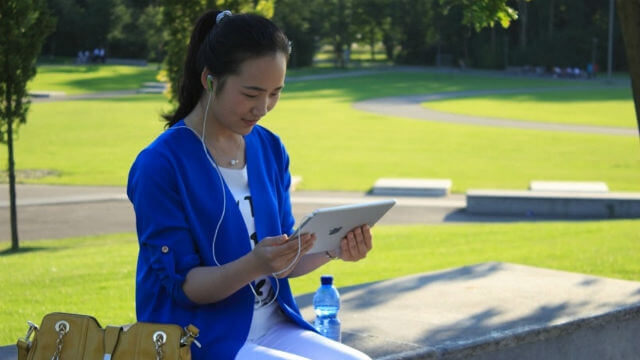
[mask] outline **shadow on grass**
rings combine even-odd
[[[45,251],[47,252],[58,251],[62,248],[56,247],[31,246],[29,247],[22,247],[17,250],[13,250],[10,248],[5,249],[0,251],[0,256],[8,256],[25,254],[35,252],[40,252]]]
[[[91,73],[95,73],[99,71],[99,67],[97,66],[75,65],[76,66],[65,65],[59,64],[61,65],[45,65],[38,67],[38,73],[42,74],[49,73],[58,73],[73,74],[84,73],[82,74]]]
[[[93,92],[102,91],[112,91],[132,89],[137,89],[145,82],[155,81],[155,71],[147,72],[113,76],[107,76],[85,79],[78,79],[66,81],[65,85],[79,89]]]
[[[506,89],[551,88],[575,87],[576,83],[546,79],[522,79],[518,78],[496,77],[458,73],[410,72],[389,72],[355,77],[324,79],[309,81],[294,82],[287,85],[286,91],[293,99],[300,96],[325,97],[343,97],[347,101],[357,101],[380,97],[425,94],[461,91]],[[601,91],[605,91],[603,87],[597,87]],[[310,95],[304,93],[316,91]],[[326,90],[331,90],[327,93],[322,92]],[[526,90],[521,92],[526,94]]]

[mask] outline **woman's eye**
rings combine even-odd
[[[257,97],[257,95],[245,94],[247,93],[243,94],[245,96],[249,98],[253,98]]]

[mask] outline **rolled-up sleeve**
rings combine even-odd
[[[159,296],[163,290],[177,303],[183,306],[198,306],[186,296],[182,287],[188,272],[193,268],[200,265],[200,258],[197,253],[178,190],[178,179],[169,160],[160,153],[147,149],[140,153],[130,171],[127,193],[134,207],[136,218],[136,225],[140,247],[136,285],[138,296]]]

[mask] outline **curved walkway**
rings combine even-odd
[[[425,102],[452,98],[502,94],[526,93],[575,90],[588,90],[594,88],[574,87],[563,87],[561,88],[532,88],[447,92],[443,93],[388,97],[372,99],[357,102],[352,105],[355,109],[382,115],[406,117],[421,120],[500,127],[505,127],[551,131],[559,131],[626,136],[639,136],[638,129],[595,126],[549,123],[513,120],[456,114],[434,110],[420,106]]]
[[[137,90],[118,90],[116,91],[106,91],[90,93],[74,94],[73,95],[59,94],[52,93],[50,96],[38,97],[31,97],[31,103],[50,102],[68,101],[79,100],[96,99],[113,98],[127,96],[132,95],[143,94]]]
[[[354,103],[353,108],[382,115],[406,117],[421,120],[468,124],[484,126],[504,127],[552,131],[560,131],[625,136],[638,136],[638,129],[600,126],[578,125],[526,121],[474,116],[444,112],[422,107],[421,103],[451,98],[503,94],[516,94],[570,90],[574,91],[589,90],[597,87],[572,86],[556,88],[531,88],[511,89],[464,91],[389,97],[370,99]],[[332,73],[298,76],[285,79],[289,83],[294,82],[319,80],[348,77],[355,77],[387,72],[420,72],[443,73],[463,73],[457,69],[420,67],[410,66],[394,66]],[[36,96],[30,100],[34,103],[109,98],[140,94],[139,90],[122,90],[71,95],[60,95],[40,98]],[[502,72],[486,70],[464,71],[464,73],[487,76],[504,77],[513,76]]]

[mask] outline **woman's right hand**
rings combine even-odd
[[[263,238],[254,248],[252,252],[255,258],[260,274],[267,275],[279,272],[288,267],[287,271],[277,275],[280,278],[286,277],[297,265],[291,262],[299,262],[303,255],[311,249],[316,238],[315,234],[310,234],[306,233],[300,235],[300,252],[298,256],[298,237],[289,239],[287,235],[283,235]]]

